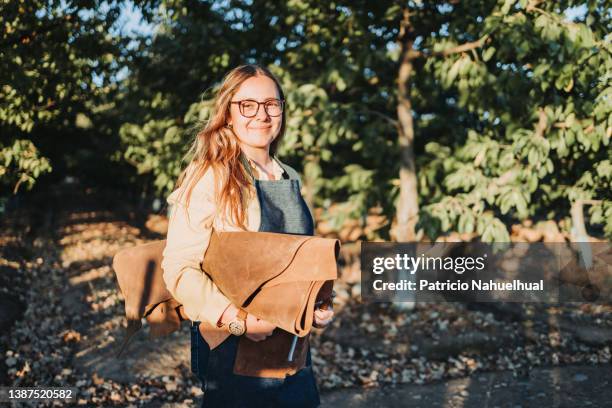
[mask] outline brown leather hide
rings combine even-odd
[[[307,236],[264,232],[220,232],[213,231],[208,249],[201,267],[212,279],[223,293],[236,305],[241,306],[254,315],[270,322],[286,331],[301,337],[310,332],[315,301],[325,282],[330,281],[325,290],[330,296],[332,283],[337,277],[337,267],[336,262],[339,250],[339,240]]]

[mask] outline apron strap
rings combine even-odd
[[[252,184],[254,184],[255,178],[252,172],[250,165],[246,156],[242,151],[240,155],[240,160],[251,179]]]
[[[280,166],[284,169],[285,173],[287,179],[296,180],[298,180],[301,184],[301,179],[298,173],[291,167],[283,163],[275,157],[274,158]]]

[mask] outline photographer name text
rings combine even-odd
[[[461,281],[452,281],[448,280],[445,282],[422,279],[417,281],[403,280],[395,282],[385,282],[381,279],[377,279],[372,282],[374,291],[414,291],[418,290],[437,291],[466,291],[470,290],[475,291],[544,291],[544,284],[543,280],[526,282],[517,279],[510,281],[497,281],[491,280],[485,281],[481,280]]]

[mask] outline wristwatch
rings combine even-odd
[[[246,331],[246,321],[247,313],[243,308],[239,308],[238,312],[235,318],[227,324],[227,328],[230,334],[237,336],[242,336]]]

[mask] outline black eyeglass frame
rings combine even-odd
[[[284,109],[285,104],[285,100],[279,99],[270,99],[263,102],[259,102],[253,99],[245,99],[238,101],[231,101],[230,104],[238,104],[239,110],[241,115],[247,118],[251,118],[256,117],[259,111],[260,105],[263,105],[266,114],[271,117],[277,117],[282,116]],[[254,114],[250,116],[245,115],[243,112],[242,102],[248,102],[246,101],[257,103],[257,108]],[[278,115],[271,115],[268,111],[268,102],[280,102],[280,106],[281,110]]]

